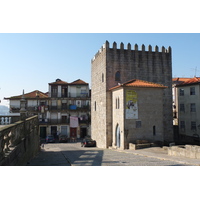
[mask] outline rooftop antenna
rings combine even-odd
[[[197,70],[198,71],[200,70],[197,69],[197,65],[195,68],[190,68],[195,71],[194,77],[196,77]]]

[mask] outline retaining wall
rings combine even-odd
[[[187,145],[183,146],[173,146],[168,148],[168,155],[173,156],[188,157],[186,158],[200,159],[200,146],[194,145]]]
[[[14,124],[6,126],[0,129],[0,166],[21,166],[26,165],[27,162],[37,154],[40,149],[39,135],[38,128],[38,118],[39,117],[35,116],[24,120],[25,121],[20,121]]]

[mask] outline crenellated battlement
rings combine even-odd
[[[95,55],[92,60],[92,63],[103,51],[111,49],[115,50],[119,50],[124,51],[122,50],[133,51],[148,52],[152,53],[153,52],[158,53],[162,53],[171,54],[171,47],[165,48],[163,45],[160,49],[160,50],[159,52],[159,47],[157,45],[154,47],[154,51],[152,51],[152,46],[150,45],[148,45],[147,49],[144,44],[142,44],[140,49],[139,49],[137,44],[134,45],[132,49],[132,47],[130,43],[127,44],[126,48],[124,48],[124,43],[121,42],[119,45],[119,48],[117,48],[117,43],[115,42],[114,41],[111,48],[110,46],[110,44],[107,40]]]

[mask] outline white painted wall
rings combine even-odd
[[[20,100],[10,100],[10,105],[11,107],[20,108]]]
[[[37,106],[37,100],[28,100],[28,107],[32,107]]]

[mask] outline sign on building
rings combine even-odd
[[[132,90],[126,90],[126,119],[138,119],[138,110],[137,99],[137,95],[136,91]]]

